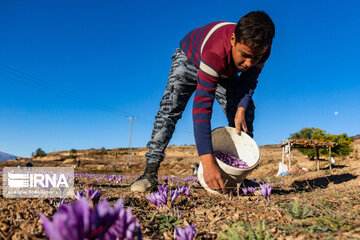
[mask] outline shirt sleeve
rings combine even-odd
[[[197,148],[199,156],[206,154],[214,153],[213,152],[211,137],[211,123],[210,123],[212,112],[215,95],[215,92],[217,88],[218,79],[224,68],[224,61],[215,53],[210,52],[203,55],[199,67],[197,78],[198,84],[195,93],[193,105],[193,119],[194,135]]]
[[[259,63],[252,67],[248,70],[240,74],[239,80],[244,84],[243,90],[244,89],[245,94],[244,95],[240,100],[238,104],[238,107],[244,107],[246,110],[254,93],[254,91],[257,86],[258,80],[257,80],[262,70],[267,59],[269,58],[271,50],[271,46],[266,51],[261,59],[260,59]]]

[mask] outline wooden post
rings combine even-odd
[[[319,149],[316,147],[315,146],[317,158],[317,171],[319,171]]]
[[[284,165],[285,162],[285,141],[282,149],[282,162]]]
[[[289,167],[289,171],[291,168],[291,146],[290,141],[288,141],[288,145],[289,149],[288,147],[289,153],[288,153]]]
[[[332,169],[331,154],[331,146],[329,146],[329,161],[330,165],[329,169]]]

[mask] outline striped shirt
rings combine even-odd
[[[213,153],[211,137],[211,127],[210,122],[217,83],[220,78],[227,78],[237,76],[238,71],[233,61],[231,52],[232,48],[230,38],[235,29],[236,23],[217,21],[191,31],[180,41],[180,47],[185,53],[190,61],[199,69],[197,77],[197,85],[193,105],[193,121],[195,140],[199,156],[206,154]],[[246,109],[257,85],[257,79],[265,62],[269,56],[270,52],[270,47],[260,60],[258,64],[252,67],[240,75],[239,81],[243,81],[246,92],[238,104],[238,107],[243,107]]]

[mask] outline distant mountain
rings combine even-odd
[[[16,159],[16,156],[2,152],[0,152],[0,161],[5,161],[11,159]]]

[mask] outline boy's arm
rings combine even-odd
[[[215,54],[210,52],[202,55],[202,60],[200,63],[197,82],[198,81],[193,104],[193,121],[195,141],[200,158],[204,168],[204,179],[207,185],[212,189],[220,189],[224,187],[219,168],[213,155],[213,152],[211,136],[211,126],[210,122],[212,113],[212,109],[216,91],[218,79],[224,65],[221,65],[224,61]]]
[[[203,167],[203,172],[204,180],[209,187],[214,190],[222,190],[224,187],[224,182],[221,176],[220,169],[217,163],[213,154],[207,154],[199,156],[201,160]]]
[[[194,132],[195,140],[199,156],[206,154],[212,154],[213,152],[211,136],[211,126],[210,122],[212,114],[213,105],[219,77],[223,70],[224,61],[217,55],[211,52],[206,52],[208,53],[202,55],[202,60],[199,65],[199,69],[197,79],[197,87],[195,93],[193,104],[193,120]]]
[[[241,73],[239,79],[244,85],[245,94],[244,95],[240,100],[238,104],[238,108],[241,107],[245,108],[245,110],[246,110],[251,99],[254,93],[254,91],[257,86],[258,81],[257,80],[262,70],[267,59],[269,58],[271,50],[271,45],[266,51],[262,57],[257,64],[246,71]]]
[[[271,50],[271,45],[256,65],[252,67],[248,70],[240,74],[239,80],[245,84],[245,94],[240,100],[238,104],[238,108],[235,117],[235,121],[234,119],[236,131],[240,134],[241,130],[242,130],[247,133],[247,126],[245,118],[245,113],[248,106],[254,93],[254,91],[257,86],[258,81],[257,80],[260,74],[267,59],[269,58]]]

